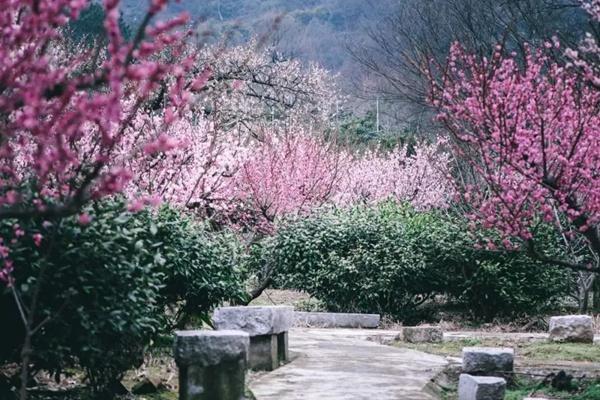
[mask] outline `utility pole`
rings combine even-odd
[[[379,135],[379,128],[380,124],[379,115],[379,97],[377,97],[376,100],[376,134]]]
[[[339,134],[340,128],[340,124],[339,107],[339,100],[336,100],[336,120],[337,130]]]

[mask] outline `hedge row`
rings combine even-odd
[[[442,297],[466,310],[475,318],[489,320],[495,317],[525,314],[536,314],[553,307],[570,292],[573,282],[571,272],[531,260],[522,253],[503,251],[494,252],[475,249],[473,237],[463,220],[438,211],[418,212],[408,206],[387,203],[374,208],[360,207],[351,210],[330,212],[289,224],[262,245],[262,250],[278,268],[276,282],[281,287],[303,290],[322,300],[331,311],[382,313],[404,321],[413,321],[421,317],[419,304],[435,297]]]

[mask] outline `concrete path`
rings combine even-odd
[[[393,332],[353,329],[293,329],[289,334],[289,345],[292,353],[293,361],[273,372],[256,377],[250,381],[250,387],[257,400],[363,400],[430,400],[434,398],[423,391],[430,379],[443,369],[447,362],[444,358],[412,350],[381,345],[368,339],[373,336],[396,336],[398,332]]]

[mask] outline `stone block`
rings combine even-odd
[[[278,356],[279,362],[285,362],[289,361],[289,349],[288,332],[283,332],[277,335],[278,349]]]
[[[258,306],[241,306],[237,307],[224,307],[216,309],[213,315],[213,322],[216,329],[221,330],[241,330],[246,332],[251,336],[268,335],[277,334],[288,331],[292,324],[294,316],[293,307],[285,306],[270,306],[266,307]]]
[[[307,312],[306,312],[294,312],[294,325],[296,326],[328,328],[369,328],[371,329],[378,328],[380,320],[380,314],[342,313]]]
[[[573,342],[588,343],[592,344],[594,339],[593,321],[591,317],[587,315],[568,315],[566,316],[559,316],[551,317],[549,325],[549,340],[556,342]]]
[[[179,369],[179,400],[243,400],[245,391],[245,380],[248,350],[250,338],[246,332],[225,330],[221,331],[180,331],[176,332],[174,351],[175,360]]]
[[[493,375],[505,372],[509,372],[513,371],[514,361],[514,350],[511,348],[497,348],[475,347],[464,347],[462,353],[462,369],[464,373],[482,375]]]
[[[217,365],[224,361],[236,360],[241,357],[247,358],[249,346],[249,337],[248,333],[240,331],[224,330],[219,331],[203,330],[193,330],[191,331],[176,331],[176,337],[174,347],[174,356],[175,360],[178,365],[197,365],[206,366]]]
[[[466,374],[461,374],[459,378],[458,396],[458,400],[503,400],[506,389],[506,380],[502,378],[482,376],[473,376]]]
[[[254,370],[271,371],[275,369],[279,366],[278,349],[278,335],[260,335],[250,337],[249,364],[250,368]]]
[[[403,337],[404,341],[411,343],[438,343],[443,341],[443,331],[440,327],[424,326],[420,326],[416,327],[403,327]]]

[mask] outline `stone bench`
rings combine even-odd
[[[198,330],[194,331],[177,331],[174,346],[174,357],[179,370],[179,400],[239,400],[244,398],[246,369],[249,346],[249,336],[246,332],[225,330],[221,331]]]
[[[590,315],[568,315],[566,316],[556,316],[550,318],[549,327],[549,340],[555,342],[576,342],[593,344],[594,338],[593,321]]]
[[[428,326],[418,326],[414,327],[403,327],[403,340],[410,343],[439,343],[443,341],[443,331],[440,327]]]
[[[474,375],[504,375],[501,373],[512,372],[514,367],[514,350],[510,348],[471,347],[464,347],[462,353],[462,372]]]
[[[283,306],[272,306],[268,307],[254,306],[241,306],[239,307],[224,307],[216,309],[213,315],[213,322],[216,330],[240,330],[248,333],[250,338],[249,363],[251,369],[271,371],[278,367],[280,363],[289,360],[288,339],[288,332],[293,322],[293,307]]]
[[[294,326],[327,328],[366,328],[373,329],[378,328],[380,320],[380,314],[344,313],[309,312],[308,312],[294,312]]]
[[[461,374],[459,378],[458,395],[458,400],[503,400],[504,398],[507,384],[505,379],[496,377],[480,376],[474,376],[467,374]]]

